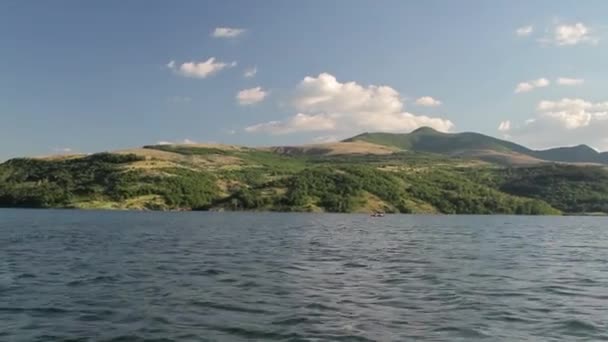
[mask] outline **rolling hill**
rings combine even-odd
[[[546,162],[585,163],[608,164],[608,153],[600,153],[585,145],[581,145],[573,147],[563,147],[544,150],[533,150],[518,144],[477,133],[468,132],[462,133],[443,133],[428,127],[422,127],[410,133],[364,133],[345,140],[343,142],[355,142],[360,141],[417,152],[425,152],[436,153],[451,156],[464,156],[473,157],[488,161],[511,165],[528,165]]]
[[[163,210],[257,210],[323,212],[375,212],[470,214],[525,214],[608,213],[608,172],[606,166],[598,165],[604,156],[585,146],[537,151],[506,141],[475,133],[445,134],[426,128],[422,128],[408,134],[367,133],[336,143],[258,148],[240,146],[203,144],[191,145],[153,145],[130,149],[86,155],[54,156],[39,158],[16,158],[0,164],[0,207]]]

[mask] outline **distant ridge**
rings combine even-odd
[[[521,145],[508,141],[473,132],[455,133],[443,133],[429,127],[421,127],[409,133],[365,133],[343,140],[348,142],[364,141],[370,143],[392,147],[415,152],[426,152],[442,154],[450,156],[471,156],[494,162],[499,161],[509,164],[530,164],[542,162],[591,163],[608,164],[608,153],[600,153],[586,145],[582,145],[571,147],[563,147],[544,150],[533,150]]]

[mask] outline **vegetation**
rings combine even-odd
[[[146,147],[131,154],[103,153],[80,157],[41,159],[12,159],[0,165],[0,207],[139,209],[164,210],[255,210],[333,212],[369,212],[376,211],[410,213],[480,214],[530,214],[591,213],[608,212],[608,173],[604,167],[557,164],[543,164],[527,167],[506,167],[473,159],[451,157],[436,153],[404,151],[394,153],[364,154],[333,155],[326,152],[331,148],[306,150],[319,153],[297,153],[292,149],[257,149],[220,146],[163,145]],[[421,130],[418,135],[443,135],[435,131]]]
[[[14,159],[0,165],[0,206],[45,208],[56,207],[83,207],[82,203],[97,203],[97,206],[105,207],[108,202],[120,202],[141,196],[160,195],[166,204],[159,207],[155,205],[150,209],[177,208],[197,209],[208,207],[218,192],[214,177],[206,172],[176,168],[163,170],[162,174],[153,174],[125,169],[125,165],[143,160],[142,158],[132,154],[126,155],[103,153],[80,158],[56,161],[29,159]]]
[[[573,147],[564,147],[538,151],[507,141],[477,133],[468,132],[452,134],[439,132],[431,128],[423,127],[408,134],[380,133],[366,133],[344,140],[350,142],[361,141],[418,152],[427,152],[451,155],[474,151],[491,151],[495,153],[521,155],[546,161],[581,163],[593,163],[608,164],[608,153],[600,153],[585,145],[581,145]],[[491,153],[488,157],[494,157]]]
[[[498,172],[499,189],[504,192],[515,195],[541,199],[562,211],[570,213],[608,213],[608,172],[601,167],[587,166],[550,165],[542,167],[518,169],[506,169]]]
[[[425,127],[416,130],[408,134],[380,133],[365,133],[346,140],[349,141],[366,141],[372,143],[388,146],[394,146],[402,149],[422,152],[443,153],[448,153],[468,149],[489,149],[499,151],[511,151],[525,153],[531,150],[522,146],[506,141],[487,136],[477,133],[464,133],[452,134],[439,132],[431,128]]]

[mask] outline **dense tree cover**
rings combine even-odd
[[[260,190],[244,187],[237,190],[230,196],[226,199],[222,199],[216,203],[219,204],[223,203],[225,207],[226,207],[232,210],[248,210],[269,209],[268,207],[271,203],[271,199],[263,194]]]
[[[482,184],[476,183],[470,179],[457,173],[439,169],[402,175],[411,185],[408,189],[408,193],[415,197],[431,204],[443,213],[456,214],[495,214],[493,213],[534,215],[545,214],[557,214],[558,212],[545,202],[521,197],[511,196]]]
[[[218,191],[214,177],[208,173],[177,168],[164,170],[164,175],[150,175],[136,170],[128,171],[121,166],[144,159],[134,155],[126,155],[103,153],[85,157],[58,161],[33,159],[14,159],[0,165],[0,206],[11,207],[69,207],[73,202],[83,199],[92,200],[119,201],[143,195],[159,195],[164,198],[169,208],[207,208],[212,202]]]
[[[62,207],[67,205],[77,196],[91,196],[104,193],[104,189],[112,188],[116,179],[115,174],[117,165],[133,162],[142,159],[134,155],[127,155],[104,153],[100,153],[81,158],[56,161],[33,159],[14,159],[0,165],[0,206],[49,207]]]
[[[161,175],[152,175],[144,173],[140,171],[132,171],[120,173],[106,194],[114,200],[119,201],[135,197],[149,195],[159,195],[163,197],[166,203],[168,208],[203,209],[208,209],[212,202],[217,198],[219,190],[216,183],[216,178],[212,175],[206,172],[189,170],[180,168],[170,168],[161,170],[165,173]]]
[[[351,175],[337,170],[325,167],[307,169],[299,173],[280,182],[282,185],[286,186],[288,190],[282,201],[286,206],[296,208],[306,208],[312,205],[316,205],[323,208],[327,211],[334,212],[351,212],[355,207],[357,197],[362,189],[361,184],[357,182],[357,179]]]
[[[386,171],[364,166],[343,166],[337,169],[324,167],[308,169],[282,181],[288,190],[284,200],[288,206],[299,208],[315,205],[328,211],[343,212],[354,211],[361,202],[361,193],[365,191],[376,196],[399,212],[417,212],[416,203],[426,203],[436,208],[439,212],[453,214],[491,214],[495,213],[512,214],[555,214],[560,213],[543,201],[512,196],[486,186],[477,184],[460,175],[440,170],[431,170],[423,172]]]
[[[509,169],[496,170],[498,190],[511,194],[533,198],[542,199],[554,207],[568,213],[577,213],[608,212],[608,173],[604,168],[595,166],[548,165],[540,167]]]
[[[129,207],[134,203],[139,207],[154,209],[202,209],[308,211],[350,212],[377,209],[401,213],[435,212],[453,214],[557,214],[560,210],[566,213],[608,212],[608,171],[599,167],[586,167],[562,165],[520,168],[503,168],[472,165],[462,167],[462,161],[433,155],[409,153],[400,153],[388,156],[295,157],[278,155],[267,151],[223,150],[221,155],[238,158],[239,164],[235,167],[209,169],[182,161],[150,169],[135,165],[145,159],[135,155],[101,154],[62,160],[14,159],[0,165],[0,206],[17,207],[87,207],[88,203],[109,203],[114,207]],[[189,151],[183,155],[214,156],[216,151],[212,149],[178,147]]]

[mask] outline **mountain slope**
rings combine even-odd
[[[278,146],[269,148],[270,151],[281,154],[288,155],[329,156],[334,155],[382,155],[391,154],[399,151],[399,149],[395,147],[370,143],[363,141],[355,141],[351,142],[341,142],[318,144],[294,146]]]
[[[473,157],[488,161],[511,165],[540,164],[547,161],[554,162],[579,163],[599,163],[608,164],[608,153],[600,153],[585,145],[557,148],[546,150],[533,150],[518,144],[477,133],[468,132],[462,133],[442,133],[428,127],[424,127],[407,134],[391,133],[366,133],[344,140],[346,142],[364,141],[370,143],[394,147],[417,152],[427,152],[443,154],[451,156],[462,156]]]
[[[550,164],[540,167],[505,168],[468,158],[454,158],[434,153],[405,151],[394,148],[376,150],[378,145],[338,143],[311,148],[306,146],[300,150],[280,149],[275,150],[221,145],[156,145],[110,153],[44,159],[22,158],[10,160],[0,165],[0,207],[85,208],[174,210],[244,210],[366,212],[379,211],[413,213],[481,214],[545,214],[589,212],[608,212],[608,173],[603,167]]]
[[[452,134],[440,132],[428,127],[422,127],[408,134],[388,133],[365,133],[346,140],[344,141],[365,141],[376,144],[396,147],[407,150],[448,154],[464,150],[492,150],[502,152],[515,152],[527,154],[530,150],[520,145],[481,134],[469,132]]]
[[[479,163],[423,156],[419,159],[414,156],[400,154],[368,155],[355,155],[293,156],[246,148],[233,150],[216,148],[162,145],[133,150],[137,153],[105,153],[66,159],[14,159],[0,165],[0,207],[79,208],[176,210],[246,210],[364,212],[378,211],[412,213],[481,214],[559,214],[560,210],[541,200],[502,192],[494,185],[480,183],[475,179],[461,172],[462,168],[476,168]]]
[[[608,163],[608,159],[605,153],[598,153],[597,151],[586,145],[577,145],[579,146],[567,147],[562,147],[545,150],[533,151],[532,155],[544,160],[560,162],[585,163]]]

